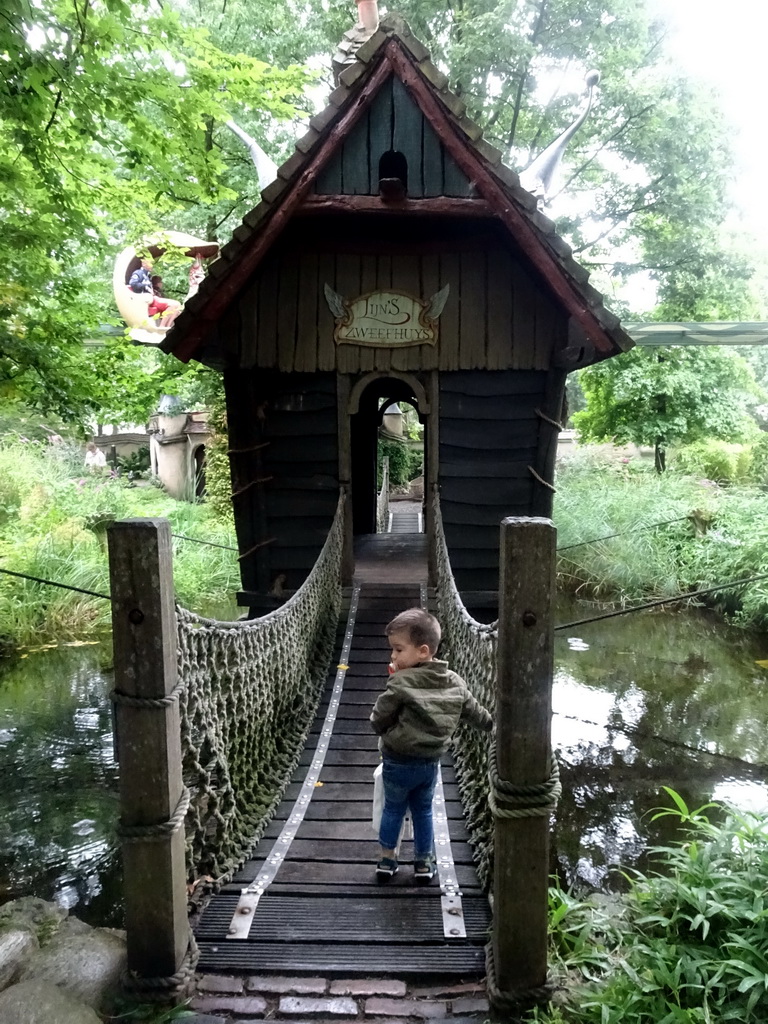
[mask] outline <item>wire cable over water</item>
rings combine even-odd
[[[648,531],[690,519],[692,514],[688,514],[668,520],[642,527],[638,527],[631,530],[617,532],[593,539],[559,547],[557,549],[557,554],[576,548],[590,545],[629,534],[634,534]]]

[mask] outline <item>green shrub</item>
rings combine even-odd
[[[629,472],[631,462],[623,463],[599,448],[591,461],[589,448],[585,445],[574,459],[558,466],[553,516],[558,532],[558,548],[561,552],[558,561],[559,583],[565,589],[621,603],[630,603],[640,599],[672,596],[681,592],[683,581],[679,569],[678,551],[694,530],[686,518],[693,509],[705,508],[712,500],[712,494],[693,481],[649,471]]]
[[[752,478],[755,483],[764,486],[768,485],[768,432],[763,432],[752,447]]]
[[[231,546],[235,544],[230,519],[220,520],[209,506],[176,501],[155,487],[133,487],[120,478],[84,474],[80,457],[74,462],[51,447],[18,443],[0,444],[0,492],[5,502],[5,521],[0,520],[0,565],[5,569],[103,594],[109,594],[109,573],[105,540],[107,525],[117,519],[136,517],[165,517],[170,521],[172,533]],[[110,626],[110,603],[103,599],[0,574],[0,621],[2,625],[2,643],[5,650],[40,642],[83,639]],[[198,611],[223,608],[239,585],[237,552],[181,540],[174,540],[174,585],[179,602]]]
[[[380,487],[382,461],[385,456],[389,458],[390,485],[394,487],[405,487],[413,478],[419,474],[422,460],[421,454],[418,450],[414,451],[403,441],[387,438],[380,438],[378,442],[378,478]]]
[[[150,469],[150,452],[148,444],[139,448],[135,451],[124,457],[119,457],[117,463],[121,474],[127,477],[136,476]]]
[[[768,518],[765,514],[765,492],[756,487],[733,485],[724,489],[709,481],[671,474],[621,472],[622,463],[606,463],[604,451],[597,451],[593,460],[586,445],[577,459],[559,465],[553,515],[558,531],[558,581],[563,589],[624,604],[634,604],[646,599],[669,597],[768,573]],[[725,588],[706,597],[706,603],[731,616],[746,627],[768,628],[768,580],[758,580],[742,588]]]
[[[671,461],[674,469],[685,474],[700,476],[721,483],[730,484],[746,482],[750,477],[752,458],[752,449],[750,445],[730,443],[715,439],[707,439],[676,450]]]

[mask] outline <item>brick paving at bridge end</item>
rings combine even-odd
[[[242,1024],[267,1020],[290,1021],[294,1024],[321,1024],[332,1021],[338,1024],[351,1024],[355,1021],[371,1024],[440,1024],[478,1024],[489,1019],[489,1006],[483,981],[422,984],[388,978],[348,979],[268,975],[248,976],[202,975],[197,978],[196,992],[190,1007],[197,1015],[185,1018],[185,1024]]]

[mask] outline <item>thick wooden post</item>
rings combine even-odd
[[[351,384],[349,375],[337,374],[337,413],[339,484],[345,489],[344,512],[344,526],[341,569],[341,579],[343,587],[351,585],[354,573],[354,534],[353,507],[351,489],[351,459],[350,400]]]
[[[434,502],[439,490],[439,373],[436,369],[430,373],[428,382],[429,392],[429,412],[427,416],[424,485],[424,510],[425,530],[428,536],[427,544],[428,558],[428,579],[430,586],[435,586],[437,579],[437,553],[434,516]]]
[[[551,736],[551,697],[553,666],[553,631],[552,608],[555,586],[556,529],[548,518],[507,518],[501,522],[499,627],[498,631],[497,768],[500,779],[518,787],[545,783],[550,776]],[[547,973],[547,932],[549,857],[549,815],[495,820],[495,845],[493,947],[497,986],[501,993],[522,993],[545,984]]]
[[[173,589],[170,524],[164,519],[139,519],[117,522],[108,529],[115,675],[117,744],[119,760],[121,826],[127,829],[167,823],[180,803],[182,789],[179,707],[177,699],[161,705],[150,703],[170,695],[177,683],[176,626]],[[185,839],[183,826],[160,837],[123,840],[124,881],[128,968],[142,977],[166,977],[175,974],[181,965],[190,939],[186,905]],[[142,698],[148,703],[132,702],[129,698]]]

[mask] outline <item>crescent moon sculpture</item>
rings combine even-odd
[[[120,252],[115,261],[113,272],[113,292],[116,306],[135,340],[158,344],[169,328],[161,327],[148,316],[148,306],[152,295],[135,293],[128,287],[128,282],[134,271],[140,267],[141,261],[134,246],[128,246]],[[197,257],[208,257],[216,255],[219,249],[219,243],[205,241],[184,233],[173,231],[166,231],[145,240],[141,250],[148,252],[155,258],[160,258],[170,245],[184,250],[186,255],[195,261],[194,266],[200,267]],[[199,272],[195,272],[198,285],[200,280]],[[194,293],[191,288],[186,298]]]

